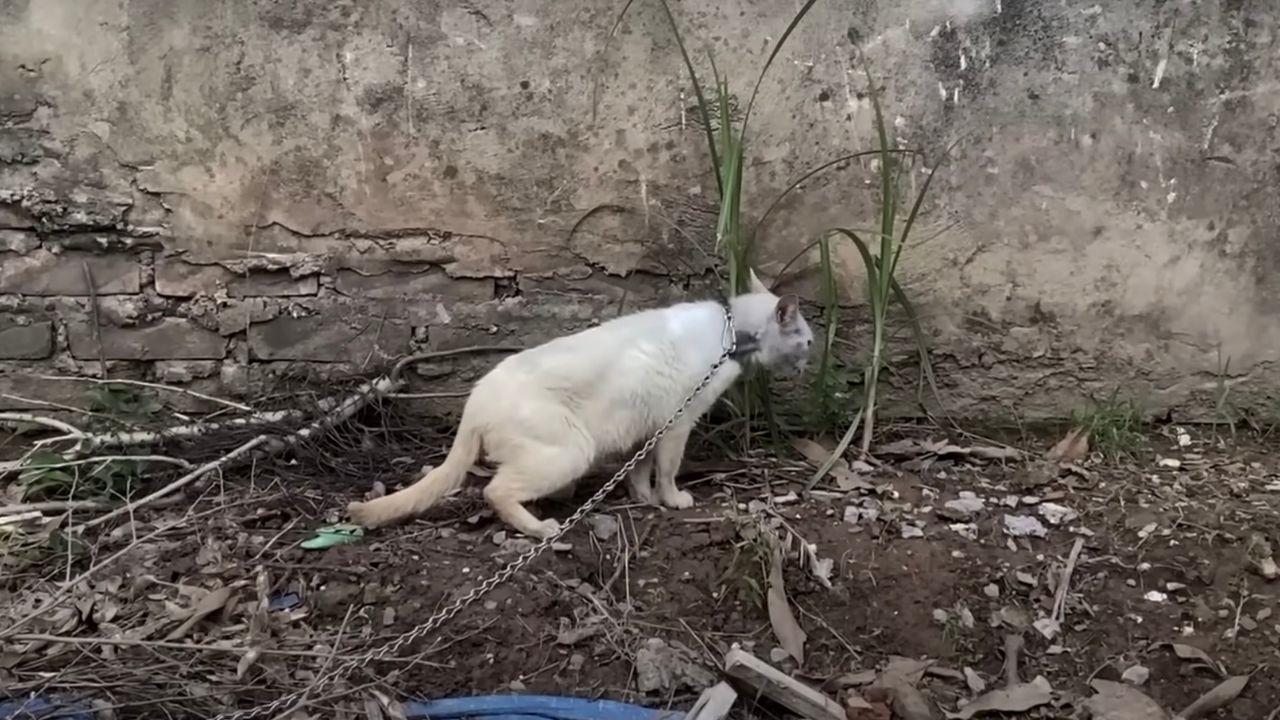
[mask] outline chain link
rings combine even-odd
[[[539,556],[604,500],[629,473],[654,450],[657,444],[684,415],[698,395],[705,390],[736,350],[737,340],[734,318],[729,307],[724,305],[726,338],[722,338],[722,353],[697,385],[686,397],[679,408],[646,442],[634,456],[627,462],[551,535],[539,541],[496,573],[447,605],[423,623],[378,649],[344,662],[315,679],[310,688],[285,695],[263,705],[218,715],[214,720],[245,720],[281,710],[341,678],[374,662],[394,656],[405,646],[438,629],[462,610],[506,581],[519,570]]]

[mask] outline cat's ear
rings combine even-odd
[[[760,280],[754,271],[754,269],[749,269],[750,287],[752,293],[768,293],[772,291],[763,283]]]
[[[794,294],[787,294],[780,298],[775,308],[775,319],[778,325],[785,328],[794,324],[801,319],[799,297]]]

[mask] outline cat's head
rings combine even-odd
[[[799,297],[793,294],[776,296],[758,279],[753,270],[750,275],[752,293],[772,298],[772,306],[763,322],[757,324],[756,337],[758,348],[753,358],[773,373],[784,377],[798,375],[806,369],[811,356],[814,334],[801,313]]]

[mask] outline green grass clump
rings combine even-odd
[[[1132,399],[1119,397],[1118,390],[1106,398],[1093,400],[1087,409],[1073,414],[1073,424],[1089,432],[1089,446],[1111,460],[1133,457],[1148,447],[1148,436],[1150,424],[1140,406]]]
[[[740,112],[727,73],[722,73],[711,53],[706,53],[712,82],[706,85],[698,71],[667,0],[659,0],[696,96],[695,116],[704,134],[719,197],[715,248],[722,268],[721,277],[726,296],[749,292],[758,232],[786,197],[818,174],[858,160],[874,160],[880,173],[878,227],[871,231],[837,227],[821,234],[785,265],[779,277],[798,259],[818,249],[821,274],[822,333],[818,337],[818,360],[807,417],[825,428],[832,423],[849,423],[833,460],[843,453],[860,427],[862,431],[861,450],[868,452],[874,432],[881,374],[890,361],[887,354],[889,310],[894,303],[905,312],[916,335],[922,378],[936,391],[927,351],[916,314],[896,278],[897,269],[937,167],[930,168],[916,197],[904,199],[901,187],[904,174],[917,168],[918,152],[899,146],[884,115],[879,91],[868,68],[862,63],[874,112],[877,148],[840,155],[804,173],[775,198],[749,229],[744,221],[742,196],[750,120],[762,81],[794,30],[817,1],[808,0],[794,14],[761,67],[744,110]],[[870,353],[861,371],[862,403],[855,413],[845,398],[852,383],[836,348],[840,317],[837,282],[832,253],[832,240],[851,241],[863,260],[872,331]],[[749,372],[745,383],[725,400],[736,414],[733,425],[744,430],[743,437],[750,437],[755,410],[761,407],[776,440],[780,425],[770,403],[768,379],[763,373]],[[627,0],[614,26],[615,30],[634,0]]]

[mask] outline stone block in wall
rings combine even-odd
[[[251,272],[248,276],[233,272],[219,265],[200,265],[190,263],[178,258],[157,258],[155,269],[155,280],[157,292],[162,295],[174,297],[190,297],[215,294],[223,287],[230,297],[276,296],[294,296],[315,295],[318,290],[318,278],[314,275],[298,278],[292,277],[288,271]]]
[[[335,289],[344,295],[375,299],[408,299],[418,297],[431,296],[460,301],[481,302],[492,300],[494,296],[494,280],[453,278],[440,269],[421,270],[397,269],[364,272],[346,269],[338,270],[335,277]]]
[[[0,201],[0,228],[11,229],[31,229],[36,227],[36,220],[24,209],[19,204]]]
[[[254,359],[370,363],[376,363],[400,356],[408,351],[413,328],[404,319],[383,317],[372,313],[350,313],[348,309],[335,306],[332,311],[304,317],[281,316],[249,327],[248,338]]]
[[[10,229],[0,229],[0,253],[8,253],[27,254],[41,246],[37,235],[33,232]]]
[[[97,294],[102,295],[139,293],[141,286],[141,266],[134,255],[103,255],[73,252],[55,254],[45,250],[36,250],[25,255],[6,254],[0,261],[0,293],[13,293],[42,296],[70,295],[86,296],[91,294],[85,266],[89,268]]]
[[[218,334],[202,327],[190,320],[179,318],[165,318],[151,325],[133,327],[99,326],[102,349],[102,356],[109,360],[176,360],[221,359],[226,356],[228,342]],[[67,329],[71,353],[76,359],[90,360],[99,358],[98,342],[90,321],[79,320],[69,323]]]
[[[16,324],[0,319],[0,359],[9,360],[33,360],[49,358],[53,353],[55,332],[52,322],[46,321],[24,324]]]

